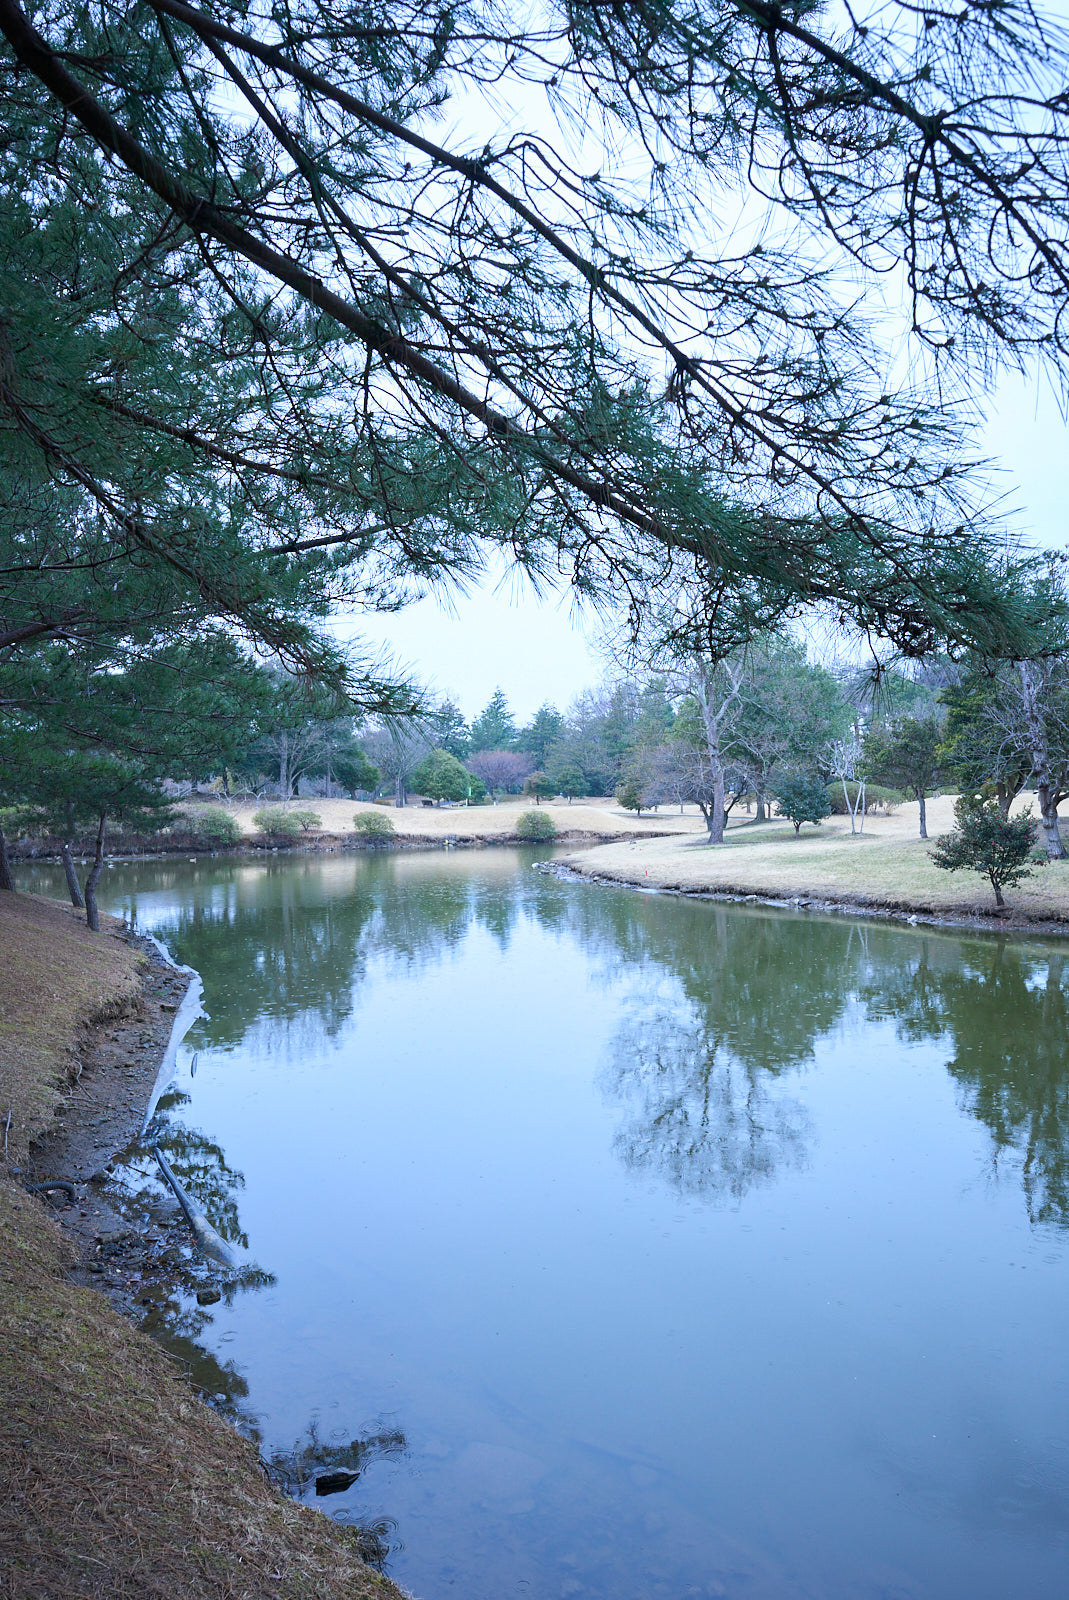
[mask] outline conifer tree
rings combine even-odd
[[[231,618],[295,664],[349,683],[368,707],[391,700],[391,687],[341,661],[316,619],[339,599],[393,604],[430,583],[476,573],[487,548],[504,547],[537,579],[565,572],[582,594],[624,601],[645,586],[687,596],[685,625],[717,637],[726,597],[750,626],[814,600],[915,654],[942,640],[994,654],[1028,653],[1047,598],[1004,558],[1001,534],[970,484],[968,451],[947,399],[1004,360],[1065,364],[1069,192],[1064,40],[1025,0],[973,0],[924,20],[896,0],[866,16],[753,0],[696,13],[691,5],[498,7],[399,0],[374,14],[348,0],[302,0],[258,17],[184,0],[0,0],[5,139],[0,156],[4,314],[0,396],[10,537],[33,542],[5,594],[3,643],[173,611]],[[940,371],[938,403],[919,389],[888,393],[872,322],[879,286],[898,273],[909,288],[905,344]],[[471,144],[436,139],[435,116],[453,101],[474,107],[489,83],[499,103],[543,102],[529,129],[481,127]],[[742,171],[769,218],[760,238],[705,227]],[[576,122],[600,138],[600,170],[569,159]],[[119,589],[86,578],[123,571]]]

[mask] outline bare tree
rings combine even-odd
[[[535,767],[534,758],[528,754],[505,750],[479,751],[468,758],[467,765],[470,771],[480,778],[490,792],[496,789],[508,791],[518,789]]]
[[[866,810],[865,790],[866,786],[865,778],[859,775],[861,771],[862,747],[860,737],[855,736],[832,741],[829,750],[830,765],[832,770],[841,783],[847,811],[850,816],[852,834],[863,833]],[[852,801],[850,796],[848,784],[857,781],[857,787]],[[860,814],[860,825],[857,819]]]
[[[404,723],[392,720],[371,729],[360,737],[359,743],[371,762],[378,767],[383,778],[393,786],[395,804],[400,808],[405,807],[411,774],[433,747],[433,730],[416,721]]]

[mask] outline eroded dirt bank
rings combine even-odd
[[[400,1600],[400,1591],[361,1560],[355,1533],[282,1497],[266,1480],[255,1447],[198,1398],[185,1370],[119,1312],[143,1314],[172,1274],[210,1281],[212,1268],[198,1261],[175,1213],[130,1222],[106,1164],[137,1137],[189,979],[113,921],[94,936],[60,903],[4,893],[0,897],[0,1125],[6,1137],[0,1191],[0,1594],[6,1597],[106,1597],[111,1600],[229,1599],[346,1600],[373,1595]],[[24,1185],[54,1179],[71,1186],[37,1196]]]

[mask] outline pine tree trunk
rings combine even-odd
[[[1053,790],[1047,737],[1040,708],[1036,668],[1033,662],[1020,662],[1019,670],[1022,688],[1022,703],[1042,819],[1048,858],[1063,859],[1066,853],[1060,834],[1057,808],[1053,801]]]
[[[106,813],[101,813],[98,827],[94,863],[86,879],[85,890],[86,921],[89,929],[93,931],[99,931],[99,919],[96,898],[96,887],[101,874],[104,862],[104,845],[106,822]]]
[[[919,837],[927,841],[928,837],[926,823],[926,813],[925,796],[923,790],[918,790],[919,812]]]
[[[0,890],[16,893],[8,855],[6,837],[0,828]]]
[[[62,858],[69,896],[73,907],[78,910],[85,909],[85,902],[77,878],[71,854],[71,846],[69,841],[64,841],[62,848]]]

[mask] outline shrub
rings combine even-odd
[[[310,831],[322,827],[322,817],[317,813],[308,809],[296,809],[290,811],[289,815],[296,820],[303,831]]]
[[[801,775],[782,779],[777,788],[777,814],[792,821],[797,836],[803,821],[819,825],[822,819],[831,812],[827,792],[821,782]]]
[[[899,805],[904,802],[905,796],[897,789],[870,783],[866,785],[866,812],[882,811],[885,816],[892,816]],[[832,814],[845,816],[848,810],[841,780],[836,780],[827,785],[826,791]],[[860,784],[853,780],[847,780],[846,787],[852,806],[856,804]]]
[[[237,819],[221,808],[214,807],[191,818],[191,828],[195,837],[217,847],[225,847],[237,844],[242,839],[242,829]]]
[[[392,836],[395,830],[392,818],[380,812],[364,810],[355,813],[353,819],[354,830],[362,837],[369,839],[384,839]]]
[[[1009,819],[1003,818],[997,800],[965,794],[955,804],[955,830],[936,839],[931,857],[937,867],[950,871],[968,868],[988,878],[994,891],[997,908],[1005,906],[1001,887],[1016,884],[1022,879],[1033,875],[1035,868],[1028,863],[1037,839],[1038,825],[1027,813]]]
[[[517,820],[516,829],[517,836],[523,841],[547,841],[556,837],[556,827],[552,816],[546,811],[539,810],[522,812]]]
[[[255,812],[252,820],[255,827],[262,833],[275,837],[296,838],[302,830],[302,825],[297,814],[278,807],[264,807]]]

